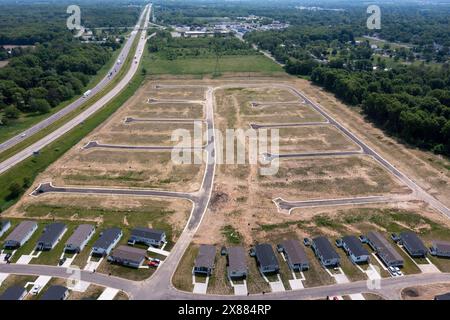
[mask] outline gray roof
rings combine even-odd
[[[450,242],[445,241],[435,240],[432,244],[437,250],[445,252],[450,252]]]
[[[0,220],[0,229],[1,231],[4,227],[5,226],[11,223],[9,222],[11,221],[5,220]]]
[[[360,240],[355,236],[343,236],[342,240],[350,251],[356,256],[360,256],[369,255],[369,253],[363,246]]]
[[[259,244],[255,246],[255,251],[256,257],[259,263],[262,267],[267,266],[278,266],[278,261],[271,245],[266,243],[264,244]]]
[[[201,245],[199,249],[199,252],[195,260],[195,267],[201,268],[202,267],[210,268],[214,267],[214,265],[216,250],[215,246],[211,245]]]
[[[67,245],[81,246],[93,231],[96,228],[92,225],[86,224],[82,224],[78,226],[74,232],[67,241],[66,244]]]
[[[103,231],[99,239],[94,243],[93,247],[108,249],[115,240],[119,235],[121,233],[121,229],[119,228],[111,228]]]
[[[166,233],[164,231],[160,230],[153,229],[142,227],[138,227],[133,229],[131,235],[155,240],[158,241],[162,238],[161,237]]]
[[[340,259],[340,257],[331,244],[327,238],[322,236],[318,236],[320,237],[317,237],[312,240],[316,248],[319,252],[322,258],[325,260]]]
[[[379,255],[388,261],[403,261],[402,257],[388,241],[385,237],[378,232],[370,231],[367,236],[367,237],[373,245],[374,245],[378,255]]]
[[[68,290],[66,287],[62,286],[52,286],[48,288],[48,289],[42,296],[40,300],[59,300],[63,299],[65,295]]]
[[[8,288],[7,288],[4,293],[0,296],[0,300],[19,300],[23,296],[26,291],[27,290],[23,287],[19,286],[13,286]]]
[[[450,291],[449,293],[445,293],[440,295],[435,296],[435,298],[433,299],[438,300],[450,300]]]
[[[66,225],[62,223],[51,223],[45,227],[44,231],[40,238],[39,237],[38,243],[53,243],[58,240],[58,239],[64,231],[66,229]]]
[[[246,253],[243,247],[239,246],[234,246],[236,247],[231,247],[227,248],[228,255],[229,269],[235,271],[246,271],[247,269],[246,257]]]
[[[413,232],[410,231],[400,232],[400,236],[403,243],[405,245],[413,251],[421,251],[426,252],[428,251],[427,247],[423,244],[422,240]]]
[[[37,227],[37,223],[33,221],[23,221],[11,232],[5,240],[6,241],[14,241],[21,242],[29,233],[29,232]]]
[[[138,262],[140,262],[145,259],[146,255],[146,250],[132,247],[123,245],[121,245],[112,251],[111,256],[115,258],[131,261]]]
[[[293,264],[302,264],[309,263],[308,257],[307,257],[306,253],[298,240],[290,239],[286,240],[285,240],[280,244],[287,255],[289,259],[289,261]]]

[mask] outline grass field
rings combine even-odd
[[[216,73],[216,58],[190,58],[170,60],[160,58],[156,56],[152,55],[144,61],[143,65],[148,70],[149,74],[156,75],[162,74],[181,75],[187,74],[200,75],[208,75]],[[219,59],[218,73],[237,72],[255,72],[269,75],[280,72],[283,72],[282,68],[269,59],[262,55],[258,55],[244,56],[224,56]]]

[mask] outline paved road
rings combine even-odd
[[[49,183],[43,183],[36,188],[31,194],[33,196],[37,196],[42,195],[48,193],[63,193],[86,194],[93,194],[116,195],[145,196],[167,197],[174,198],[187,199],[193,201],[197,201],[197,197],[195,194],[179,192],[162,191],[158,190],[146,189],[139,189],[101,188],[72,187],[56,187]]]
[[[324,126],[329,125],[328,121],[324,122],[313,122],[295,123],[275,124],[250,124],[250,128],[257,130],[257,129],[276,128],[284,128],[295,127],[316,126]]]
[[[80,114],[63,125],[42,139],[11,157],[0,164],[0,174],[6,171],[20,162],[33,155],[34,152],[40,150],[66,133],[81,123],[108,103],[126,87],[137,71],[139,67],[139,62],[142,57],[147,39],[146,32],[144,30],[139,42],[135,54],[137,59],[133,64],[132,62],[130,69],[120,82],[110,91],[91,106]],[[152,8],[151,5],[147,5],[144,10],[140,18],[139,23],[141,23],[144,19],[144,27],[146,28],[148,24],[148,19]],[[130,38],[127,43],[126,47],[132,45],[134,39],[138,34],[138,24],[132,32]],[[126,58],[124,51],[122,56]],[[47,119],[46,121],[52,121]]]
[[[184,151],[191,150],[202,150],[205,148],[203,147],[184,147],[162,146],[141,146],[123,145],[101,144],[96,141],[91,141],[83,147],[83,149],[104,148],[110,149],[133,150],[156,150],[154,151],[163,150],[169,151],[176,150]]]
[[[171,123],[192,124],[203,123],[206,121],[199,119],[179,119],[173,118],[175,119],[169,118],[139,118],[127,117],[124,122],[127,123],[139,122],[154,123]]]
[[[281,198],[277,198],[273,200],[277,207],[279,212],[283,212],[287,211],[290,213],[293,209],[298,208],[314,207],[335,206],[366,204],[377,203],[398,202],[410,200],[410,197],[392,196],[372,196],[368,197],[343,198],[339,199],[323,199],[303,201],[287,201]]]
[[[333,152],[313,152],[303,153],[281,154],[266,154],[264,155],[267,160],[272,160],[276,158],[296,158],[315,157],[319,157],[340,156],[362,155],[364,154],[364,153],[360,151],[337,151]]]
[[[331,124],[335,126],[355,143],[360,146],[364,153],[371,156],[387,170],[407,186],[415,193],[416,197],[425,202],[449,218],[450,218],[450,209],[434,197],[427,192],[408,177],[380,155],[365,143],[332,117],[320,106],[316,104],[294,87],[287,85],[283,87],[288,87],[295,93],[301,97],[313,108],[328,120]]]
[[[206,97],[206,121],[208,129],[206,155],[207,155],[205,172],[201,188],[197,195],[198,199],[194,204],[189,220],[183,232],[172,249],[170,254],[160,268],[135,291],[132,293],[132,297],[138,299],[156,299],[162,294],[174,291],[171,281],[173,275],[184,253],[191,242],[205,214],[212,194],[215,171],[216,155],[214,129],[214,88],[208,86]],[[190,298],[191,294],[186,297]]]
[[[172,288],[167,289],[152,287],[152,292],[149,291],[148,281],[137,282],[98,273],[93,273],[81,270],[79,274],[81,280],[102,286],[123,290],[135,299],[156,299],[171,300],[182,299],[205,300],[233,300],[237,299],[244,300],[296,300],[317,299],[329,296],[345,295],[368,292],[378,294],[387,298],[394,299],[399,299],[401,290],[407,287],[450,282],[450,273],[439,273],[417,274],[400,277],[396,277],[384,278],[380,280],[378,289],[371,287],[367,281],[359,281],[347,283],[301,289],[275,293],[257,294],[246,296],[205,295],[182,292]],[[37,265],[0,264],[0,272],[21,275],[41,275],[67,279],[73,277],[73,269],[54,266]]]
[[[78,108],[93,97],[97,93],[104,89],[117,75],[122,68],[124,62],[128,56],[137,33],[134,30],[125,44],[114,65],[109,71],[107,75],[93,88],[91,90],[91,94],[87,97],[81,97],[58,112],[54,114],[37,124],[14,137],[0,144],[0,152],[1,152],[10,148],[43,129],[47,127],[56,121]],[[139,19],[138,25],[140,25],[145,15],[145,9]]]

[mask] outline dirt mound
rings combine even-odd
[[[419,293],[417,289],[411,288],[409,288],[404,290],[403,294],[408,297],[418,297],[419,295]]]
[[[223,205],[228,202],[230,197],[229,196],[227,193],[221,192],[214,192],[211,198],[210,203],[210,207],[212,211],[214,211],[218,209],[221,205]]]

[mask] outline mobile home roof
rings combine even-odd
[[[229,268],[232,270],[239,271],[243,271],[247,270],[246,255],[244,248],[240,246],[235,246],[237,247],[229,247],[227,250],[228,254]]]
[[[301,246],[299,240],[290,239],[289,240],[285,240],[280,244],[282,245],[292,264],[300,264],[309,263],[308,258],[305,251],[304,250]]]
[[[9,234],[5,241],[15,241],[20,242],[28,235],[31,230],[37,227],[37,223],[33,221],[23,221]]]
[[[195,267],[200,267],[212,268],[214,265],[216,250],[215,246],[211,245],[201,245],[199,249],[199,252],[195,260]]]
[[[93,225],[85,224],[81,224],[83,225],[79,225],[75,231],[67,241],[66,244],[67,245],[81,246],[84,242],[89,236],[92,232],[95,229]]]

